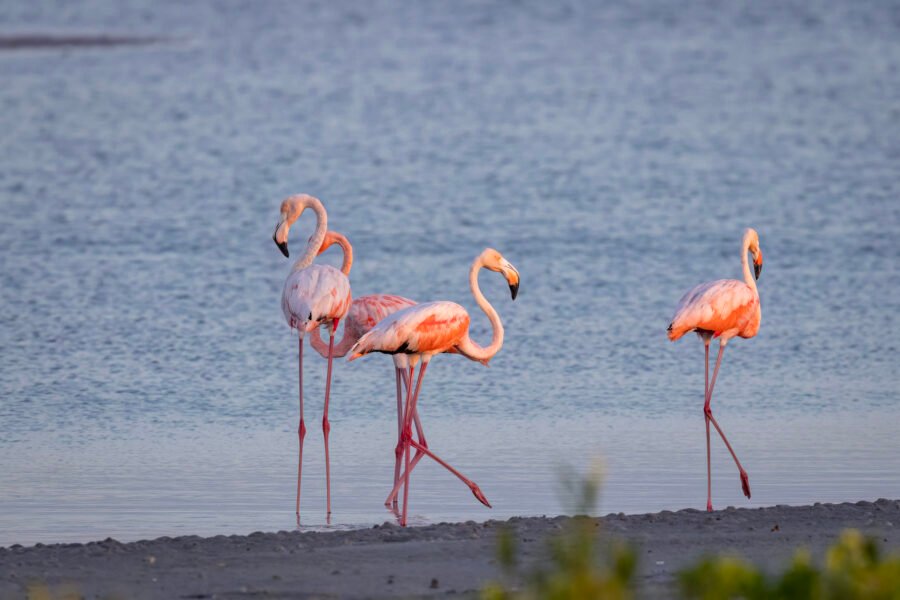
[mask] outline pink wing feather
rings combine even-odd
[[[752,324],[754,308],[758,308],[758,298],[751,288],[744,282],[731,279],[724,279],[701,284],[688,291],[680,300],[668,330],[669,338],[674,341],[693,330],[704,330],[719,334],[736,328],[741,330],[742,337],[752,337],[758,328],[758,318],[752,332],[745,327]]]
[[[391,354],[400,353],[437,353],[447,351],[454,347],[468,330],[469,316],[463,307],[447,300],[420,304],[398,311],[384,318],[359,340],[350,351],[350,360],[371,352],[379,352]]]
[[[360,338],[385,317],[401,309],[416,305],[415,301],[400,296],[385,294],[374,294],[364,296],[354,299],[344,321],[344,332],[342,338],[334,345],[334,357],[344,357],[348,351]],[[311,345],[323,358],[327,358],[328,352],[328,343],[322,338],[320,333],[314,333],[310,339]]]

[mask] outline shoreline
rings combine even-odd
[[[23,597],[35,589],[80,594],[85,597],[116,596],[139,598],[211,598],[243,596],[292,597],[331,595],[348,598],[418,596],[452,593],[471,594],[501,575],[496,562],[496,535],[503,527],[514,531],[521,561],[526,567],[546,561],[546,540],[562,530],[571,517],[514,517],[505,521],[445,523],[403,529],[391,522],[365,529],[330,531],[286,531],[237,535],[167,537],[124,543],[109,538],[97,542],[0,547],[0,597]],[[876,537],[884,550],[900,551],[900,500],[881,499],[871,502],[751,508],[728,508],[710,513],[694,509],[634,515],[612,514],[596,518],[602,537],[633,543],[640,559],[636,581],[642,596],[664,597],[670,594],[676,573],[707,553],[737,554],[768,569],[784,564],[798,547],[808,548],[817,559],[845,528],[856,528]]]

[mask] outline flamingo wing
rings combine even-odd
[[[286,280],[282,296],[282,310],[290,327],[304,331],[310,331],[319,325],[334,319],[341,319],[347,314],[352,302],[349,279],[339,270],[327,265],[312,265],[308,267],[292,273]]]
[[[358,333],[358,337],[366,333],[386,317],[400,310],[417,305],[414,301],[400,296],[385,294],[375,294],[359,297],[354,300],[347,315],[347,323],[352,326]]]
[[[690,331],[697,330],[705,330],[720,334],[738,326],[742,316],[759,301],[752,290],[745,282],[729,279],[702,283],[688,291],[680,300],[668,329],[669,338],[674,341]]]
[[[415,305],[398,311],[386,317],[378,323],[352,347],[350,360],[371,352],[379,352],[391,354],[404,353],[410,354],[443,352],[455,346],[468,330],[469,316],[463,307],[455,303],[446,301],[440,301]]]

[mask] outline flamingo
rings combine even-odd
[[[335,358],[344,357],[352,346],[366,333],[385,317],[399,310],[416,305],[415,301],[401,296],[386,294],[374,294],[354,298],[344,320],[344,336],[334,346],[331,356]],[[398,439],[395,448],[395,464],[393,485],[398,482],[402,449],[400,439],[402,424],[402,391],[401,380],[405,381],[405,368],[400,356],[394,356],[395,365]],[[326,234],[318,251],[320,255],[335,243],[340,247],[343,253],[341,271],[345,276],[349,276],[353,261],[353,249],[348,239],[343,234],[330,230]],[[321,337],[321,329],[310,336],[311,346],[324,358],[329,358],[329,347]],[[417,412],[414,416],[420,443],[427,446]]]
[[[733,458],[739,471],[743,492],[749,500],[751,496],[748,476],[723,431],[713,416],[711,409],[711,398],[725,347],[730,339],[736,336],[749,339],[755,336],[759,330],[761,318],[760,300],[756,283],[762,270],[763,260],[758,233],[749,227],[743,234],[741,257],[744,281],[729,279],[718,280],[701,284],[688,291],[681,299],[667,330],[669,339],[673,341],[694,330],[703,341],[705,349],[705,396],[704,413],[706,428],[707,463],[708,471],[708,494],[707,511],[712,511],[711,490],[710,422],[715,427]],[[719,338],[719,349],[711,383],[709,379],[709,344],[713,338]],[[748,252],[753,256],[754,271],[751,275],[747,256]]]
[[[289,328],[298,332],[298,367],[300,419],[298,429],[299,442],[296,511],[299,523],[303,444],[306,431],[303,413],[303,381],[302,377],[303,341],[304,334],[326,326],[330,336],[323,418],[322,423],[325,448],[327,515],[331,514],[329,443],[330,424],[328,420],[328,412],[333,358],[334,334],[339,322],[348,312],[352,300],[349,280],[345,274],[331,266],[312,264],[327,231],[327,213],[321,201],[309,195],[299,194],[288,198],[281,203],[280,218],[273,235],[274,241],[285,257],[289,257],[288,234],[291,227],[306,208],[311,208],[317,217],[316,229],[309,241],[303,256],[295,262],[283,288],[282,299],[282,309]]]
[[[488,317],[492,326],[492,342],[484,348],[469,338],[470,317],[462,306],[448,301],[439,301],[420,304],[395,312],[379,322],[350,349],[350,361],[373,352],[399,355],[408,361],[407,397],[401,437],[404,453],[404,470],[402,481],[396,484],[391,496],[395,495],[401,482],[404,490],[401,526],[407,524],[410,471],[410,447],[416,447],[417,456],[427,455],[446,468],[468,486],[476,498],[486,506],[491,506],[478,486],[436,455],[424,445],[412,439],[411,424],[416,411],[418,397],[427,366],[434,355],[453,350],[471,359],[485,364],[503,347],[504,331],[499,315],[483,295],[478,284],[478,274],[482,267],[502,274],[507,281],[513,301],[517,296],[520,280],[518,271],[496,250],[487,247],[472,263],[469,275],[470,289],[478,305]],[[414,391],[411,384],[416,365],[422,361]]]

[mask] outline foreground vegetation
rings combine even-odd
[[[774,573],[768,573],[739,557],[727,556],[710,557],[679,573],[677,589],[672,590],[673,595],[690,600],[900,600],[900,555],[884,556],[875,541],[854,530],[846,530],[828,550],[822,564],[815,564],[808,551],[799,548],[790,564]],[[483,600],[537,600],[624,599],[637,598],[635,584],[637,553],[628,546],[604,540],[598,535],[599,521],[588,517],[574,517],[565,532],[550,541],[550,561],[548,566],[522,573],[513,532],[508,530],[501,533],[498,542],[499,561],[504,571],[503,581],[491,583],[482,592]],[[581,485],[578,507],[582,513],[594,506],[597,493],[597,477]]]

